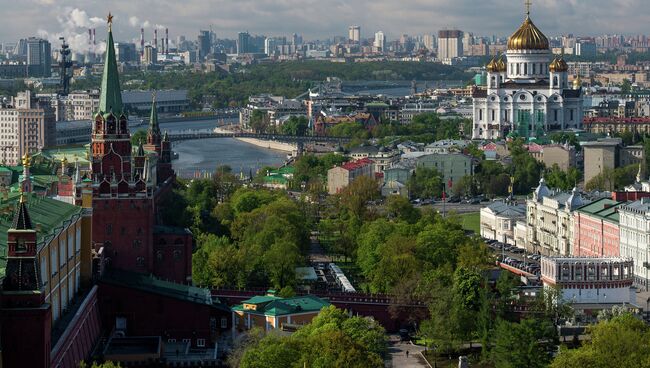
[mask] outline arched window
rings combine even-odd
[[[553,81],[553,83],[554,87],[558,87],[559,85],[558,77],[556,76],[554,76]]]

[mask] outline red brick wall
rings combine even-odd
[[[110,258],[109,267],[123,269],[135,272],[148,273],[153,273],[153,234],[154,216],[153,199],[135,199],[129,198],[119,199],[113,198],[109,199],[93,198],[93,216],[92,237],[96,250],[103,246],[106,258]],[[141,256],[144,260],[144,264],[138,264],[137,258]]]
[[[111,330],[115,325],[115,317],[127,317],[127,334],[131,336],[161,336],[164,342],[171,338],[178,340],[187,339],[192,339],[192,345],[196,347],[196,339],[201,338],[205,339],[207,343],[214,341],[223,333],[230,333],[232,322],[231,314],[208,305],[200,304],[129,288],[113,285],[100,281],[99,286],[99,302],[103,325],[106,329]],[[221,318],[226,318],[227,324],[226,329],[221,329]],[[211,328],[211,321],[213,317],[212,321],[214,328]]]
[[[154,275],[160,278],[177,282],[185,282],[191,280],[192,234],[185,234],[181,235],[156,233],[154,236]]]

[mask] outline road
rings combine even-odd
[[[396,368],[429,368],[429,366],[420,353],[424,350],[424,347],[411,344],[410,342],[401,342],[399,335],[389,335],[389,346],[388,351],[391,357],[391,367]],[[406,354],[407,350],[409,353],[408,358]]]
[[[432,207],[442,213],[444,209],[447,214],[453,212],[460,214],[480,212],[481,208],[485,207],[488,203],[487,202],[479,204],[455,203],[446,203],[438,202],[432,205]],[[431,205],[424,205],[423,207],[431,207]]]

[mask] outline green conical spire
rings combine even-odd
[[[120,85],[112,32],[112,16],[109,14],[108,23],[108,35],[106,49],[106,55],[101,86],[100,105],[100,113],[108,113],[112,111],[115,116],[118,117],[123,114],[123,108]]]
[[[160,133],[160,128],[159,128],[157,112],[156,97],[155,92],[153,95],[152,103],[152,107],[150,117],[149,128],[149,132],[159,135]]]

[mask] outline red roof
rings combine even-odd
[[[367,158],[363,158],[355,161],[351,161],[344,164],[340,167],[342,168],[349,171],[357,170],[358,169],[374,163],[373,161]]]
[[[481,150],[486,151],[496,151],[497,147],[498,146],[494,143],[492,142],[480,147]]]
[[[534,143],[531,144],[527,146],[529,152],[542,152],[544,148],[545,147],[538,144]]]

